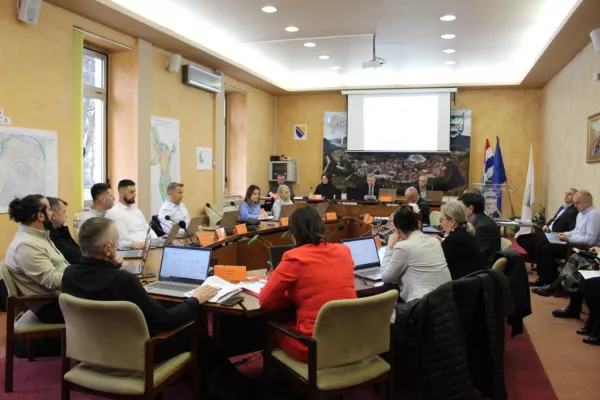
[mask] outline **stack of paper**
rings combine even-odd
[[[251,281],[241,282],[239,285],[242,289],[246,291],[255,296],[259,296],[262,289],[265,285],[267,281],[263,279],[259,281]]]
[[[228,282],[223,279],[216,276],[209,276],[204,282],[201,286],[211,286],[217,289],[218,293],[209,300],[209,302],[214,303],[218,303],[225,300],[234,295],[242,291],[242,288],[238,285],[233,284]],[[191,297],[193,292],[194,291],[190,291],[185,293],[185,297]]]

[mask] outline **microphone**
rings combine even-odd
[[[210,209],[214,211],[216,213],[221,217],[222,220],[223,216],[223,215],[217,211],[217,210],[212,207],[210,203],[206,203],[205,206],[205,207]]]
[[[240,208],[234,203],[236,202],[232,201],[230,202],[230,206],[234,207],[238,209]]]
[[[191,241],[192,242],[188,244],[188,246],[195,247],[200,247],[200,244],[192,239],[194,237],[193,235],[187,228],[186,222],[182,220],[181,219],[178,223],[179,226],[182,230],[183,228]]]
[[[342,211],[337,204],[336,204],[332,201],[330,199],[326,198],[325,200],[331,205],[338,211],[337,217],[338,219],[342,219],[344,217]]]

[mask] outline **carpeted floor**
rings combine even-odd
[[[527,333],[512,339],[508,339],[506,344],[505,363],[506,386],[511,400],[553,400],[557,398]],[[15,369],[14,392],[6,395],[2,393],[0,397],[4,400],[56,400],[60,398],[60,359],[41,359],[31,363],[23,359],[17,359]],[[251,378],[256,379],[260,376],[262,368],[262,357],[257,355],[239,367],[241,371]],[[184,400],[191,399],[191,392],[184,382],[169,389],[162,398],[166,400]],[[374,400],[380,397],[373,393],[361,391],[345,397],[345,400]],[[77,394],[72,394],[72,400],[90,400],[99,398]],[[0,360],[0,388],[4,386],[4,361]],[[282,394],[281,399],[290,397]]]

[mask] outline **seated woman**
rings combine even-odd
[[[475,229],[466,219],[467,211],[464,205],[459,202],[450,202],[441,207],[441,212],[440,223],[445,232],[445,237],[442,242],[442,247],[448,267],[453,280],[458,279],[471,273],[484,268],[478,246],[474,239]]]
[[[315,195],[321,195],[328,199],[333,199],[336,189],[332,183],[327,175],[323,174],[321,177],[321,183],[317,185],[317,186],[314,192]]]
[[[268,310],[294,305],[296,310],[295,328],[303,334],[311,336],[318,313],[323,305],[332,300],[357,298],[354,283],[354,263],[349,249],[345,245],[327,242],[325,227],[315,207],[305,206],[296,210],[289,219],[289,234],[297,247],[284,253],[282,260],[270,277],[259,295],[259,305]],[[308,348],[288,336],[281,334],[273,338],[281,348],[294,358],[304,362],[308,362]]]
[[[278,220],[280,216],[281,210],[283,205],[294,204],[290,197],[290,189],[285,185],[280,185],[277,190],[277,198],[273,205],[272,211],[274,219]]]
[[[393,214],[393,223],[396,231],[388,238],[388,246],[381,264],[382,280],[387,283],[396,283],[399,279],[400,298],[406,302],[421,298],[443,284],[451,280],[451,278],[440,242],[436,239],[423,233],[419,229],[419,215],[418,206],[413,205],[403,205]]]
[[[246,195],[244,199],[240,206],[240,219],[256,219],[262,215],[266,215],[265,211],[261,208],[259,203],[260,193],[260,188],[255,185],[250,185],[247,191]]]

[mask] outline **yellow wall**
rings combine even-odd
[[[214,95],[182,84],[180,74],[171,73],[166,70],[165,63],[167,57],[170,53],[154,47],[152,60],[151,101],[151,115],[179,120],[180,152],[180,181],[184,183],[185,195],[184,202],[191,215],[199,215],[203,209],[206,202],[212,203],[214,199],[213,180],[213,171],[196,171],[196,147],[213,147],[214,141]],[[190,61],[184,60],[181,64],[190,64]],[[151,212],[156,214],[158,209]]]
[[[310,187],[316,187],[320,182],[323,164],[323,145],[324,111],[346,111],[346,96],[335,94],[307,94],[279,96],[277,100],[277,154],[284,154],[297,160],[299,179],[295,186],[295,195],[308,195]],[[296,124],[308,124],[307,140],[293,140],[293,129]]]
[[[227,141],[226,146],[227,156],[226,175],[228,179],[228,183],[226,189],[226,194],[239,195],[245,194],[247,187],[246,179],[247,151],[247,122],[246,95],[242,93],[227,94]]]
[[[553,213],[562,202],[563,194],[566,188],[571,187],[589,190],[595,198],[596,205],[600,204],[600,163],[586,164],[587,129],[588,117],[600,111],[600,84],[592,80],[593,73],[600,73],[600,56],[594,50],[591,42],[560,72],[543,89],[541,112],[542,118],[542,184],[540,200]]]
[[[57,131],[58,141],[59,195],[71,204],[77,203],[72,175],[73,160],[72,155],[77,151],[80,155],[82,150],[76,150],[73,146],[73,136],[82,132],[73,132],[73,124],[71,116],[72,105],[73,45],[73,26],[75,25],[122,43],[129,42],[128,37],[44,2],[42,6],[39,22],[35,26],[18,22],[16,18],[16,1],[1,1],[0,6],[0,35],[3,39],[0,43],[0,106],[12,120],[12,126]],[[9,220],[7,214],[1,214],[0,219],[0,259],[4,258],[5,250],[12,239],[17,227],[15,223]]]
[[[473,113],[471,159],[471,182],[480,182],[483,168],[483,151],[486,137],[490,139],[491,145],[495,148],[495,137],[499,135],[506,170],[509,183],[515,187],[516,191],[511,196],[515,214],[520,215],[523,192],[528,163],[530,143],[534,145],[534,157],[537,166],[539,157],[537,158],[540,126],[539,90],[459,90],[456,96],[456,103],[453,108],[471,109]],[[307,194],[310,187],[318,185],[322,167],[324,111],[346,111],[346,97],[336,93],[327,94],[305,94],[280,96],[277,100],[277,153],[282,153],[297,160],[300,177],[300,184],[296,192],[300,192],[302,187]],[[308,124],[308,137],[306,141],[294,141],[292,134],[294,124]],[[504,211],[510,213],[509,203],[504,203]]]

